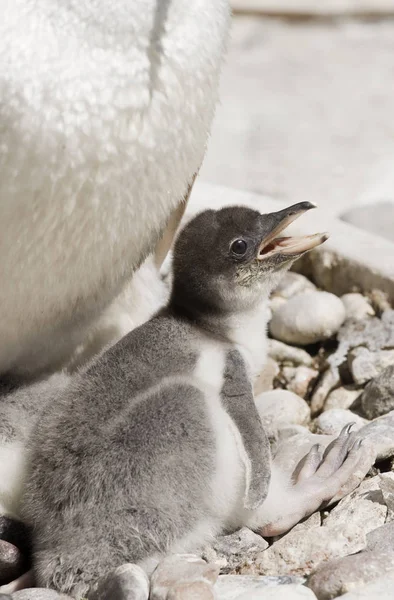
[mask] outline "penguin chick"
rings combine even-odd
[[[294,484],[272,464],[268,443],[253,401],[252,383],[254,374],[262,367],[266,354],[267,298],[281,275],[301,254],[326,240],[325,233],[301,238],[277,237],[290,222],[314,205],[304,202],[275,213],[263,215],[249,208],[235,207],[207,211],[194,218],[179,235],[174,251],[172,292],[167,306],[148,322],[129,333],[53,398],[41,415],[31,437],[31,457],[21,515],[33,528],[33,565],[38,586],[52,587],[78,599],[93,591],[99,577],[127,561],[137,563],[150,573],[159,560],[168,553],[192,552],[227,528],[248,525],[271,535],[290,527],[336,494],[357,466],[361,451],[347,430],[322,457],[316,449],[308,454]]]

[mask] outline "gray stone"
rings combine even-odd
[[[240,575],[223,575],[218,578],[215,588],[217,594],[218,600],[251,600],[278,599],[282,600],[302,598],[313,600],[316,596],[308,594],[309,590],[302,585],[305,581],[305,577],[283,576],[262,576]]]
[[[340,217],[343,221],[362,229],[386,238],[390,241],[394,242],[394,230],[393,226],[394,220],[394,201],[382,201],[355,207],[343,213]]]
[[[385,370],[388,366],[394,366],[394,350],[381,350],[377,352],[372,352],[362,346],[351,351],[348,359],[349,367],[355,383],[361,385],[375,378]],[[380,414],[374,416],[380,416]]]
[[[359,347],[364,347],[374,354],[382,350],[394,348],[394,310],[389,309],[384,311],[380,319],[376,317],[371,317],[361,321],[353,319],[347,320],[338,332],[337,337],[339,344],[337,350],[328,359],[329,364],[333,366],[340,366],[346,359],[350,350]]]
[[[369,583],[374,580],[382,578],[387,574],[394,574],[394,551],[388,554],[383,550],[366,551],[353,555],[329,561],[323,564],[312,573],[308,581],[308,585],[313,591],[319,600],[331,600],[364,585]]]
[[[390,554],[394,557],[394,522],[390,522],[392,523],[387,523],[378,528],[373,530],[367,534],[367,546],[366,551],[372,551],[383,552],[387,555]]]
[[[167,557],[159,564],[153,573],[151,579],[150,597],[155,600],[188,600],[195,597],[199,600],[214,600],[213,586],[219,574],[219,569],[216,565],[210,564],[195,555],[189,554],[175,554]]]
[[[135,564],[131,564],[127,563],[120,566],[106,576],[99,582],[97,590],[88,596],[89,600],[111,600],[116,598],[116,600],[148,600],[149,594],[149,581],[147,575],[140,567]]]
[[[9,542],[0,539],[0,585],[5,584],[20,576],[23,572],[24,568],[24,559],[18,548]]]
[[[312,357],[303,349],[288,345],[277,340],[269,339],[268,342],[268,353],[273,359],[280,363],[285,363],[291,365],[298,365],[311,366],[313,362]]]
[[[360,395],[361,392],[360,389],[352,389],[344,387],[339,387],[341,388],[334,389],[328,396],[324,404],[323,410],[324,411],[336,408],[345,409],[350,408],[355,401]]]
[[[392,365],[383,370],[376,378],[368,383],[361,397],[361,407],[364,414],[370,419],[372,419],[386,414],[390,411],[394,409],[394,365]],[[394,358],[394,349],[392,352]]]
[[[353,590],[339,597],[342,600],[393,600],[394,594],[393,595],[394,585],[394,573],[388,574],[362,587]]]
[[[382,492],[384,501],[387,507],[387,513],[386,522],[390,522],[394,521],[394,473],[390,472],[391,473],[384,473],[380,475],[380,488]]]
[[[266,540],[246,527],[228,535],[220,536],[209,546],[204,549],[202,556],[207,562],[217,564],[220,568],[222,573],[227,573],[241,569],[244,564],[252,564],[257,553],[266,549],[269,545]]]
[[[346,315],[346,319],[352,318],[358,320],[362,320],[368,317],[376,315],[374,310],[366,297],[361,294],[357,293],[348,293],[341,296],[341,300],[345,307]]]
[[[335,408],[324,411],[313,423],[313,431],[321,434],[338,435],[343,427],[347,424],[352,422],[355,423],[354,430],[357,430],[367,423],[365,419],[346,409]]]
[[[72,600],[72,598],[66,595],[60,594],[56,591],[45,588],[27,588],[12,594],[12,600]]]
[[[306,366],[292,367],[286,366],[282,368],[281,374],[286,381],[286,389],[305,399],[308,392],[320,373],[315,369]]]
[[[394,410],[389,413],[378,418],[361,428],[358,433],[359,436],[367,439],[373,446],[377,455],[377,460],[383,460],[392,456],[394,456]]]
[[[309,407],[305,401],[295,394],[286,390],[277,389],[260,394],[255,399],[256,406],[264,426],[269,430],[274,430],[286,424],[292,423],[297,424],[305,424],[309,422],[310,418],[310,411]]]
[[[282,278],[279,284],[273,293],[273,297],[279,297],[287,300],[294,296],[298,295],[301,293],[312,291],[316,291],[316,286],[308,279],[303,275],[298,273],[292,272],[287,272]]]
[[[340,299],[336,296],[327,292],[311,291],[294,296],[284,305],[275,311],[270,322],[270,331],[273,337],[287,343],[291,343],[299,345],[307,345],[330,338],[338,331],[345,318],[345,309]]]

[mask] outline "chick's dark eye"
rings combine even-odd
[[[231,246],[231,250],[234,254],[238,256],[242,256],[246,253],[247,247],[247,243],[246,241],[242,239],[238,239],[233,242]]]

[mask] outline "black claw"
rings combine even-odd
[[[364,441],[364,439],[363,438],[360,438],[356,439],[353,445],[352,450],[354,449],[355,451],[359,450],[359,449],[362,445]]]
[[[344,426],[340,433],[340,438],[342,435],[342,437],[349,434],[350,433],[352,429],[356,424],[355,422],[351,422]]]

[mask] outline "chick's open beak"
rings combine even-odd
[[[304,213],[309,210],[317,206],[309,202],[302,202],[277,212],[261,216],[267,220],[268,218],[272,223],[272,227],[271,231],[262,241],[259,247],[257,258],[262,260],[276,254],[293,256],[298,255],[310,250],[326,241],[329,237],[327,233],[318,233],[311,235],[294,237],[296,236],[279,236],[280,233],[291,223]]]

